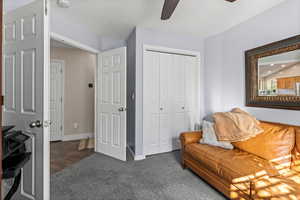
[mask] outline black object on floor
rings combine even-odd
[[[21,175],[21,170],[28,161],[30,160],[31,154],[30,152],[26,152],[26,148],[25,143],[29,138],[30,137],[22,133],[22,131],[9,131],[15,127],[13,126],[7,126],[2,128],[3,132],[2,134],[3,136],[2,143],[3,141],[3,157],[2,161],[3,171],[3,179],[7,179],[14,178],[14,182],[11,188],[5,197],[4,200],[10,200],[18,189],[19,185],[20,185]]]

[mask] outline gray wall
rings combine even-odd
[[[288,0],[283,3],[221,34],[208,38],[205,42],[205,103],[206,113],[211,113],[217,111],[226,111],[234,107],[240,107],[247,110],[258,118],[263,120],[300,125],[300,111],[295,111],[274,109],[254,108],[244,107],[245,103],[245,90],[244,51],[250,49],[266,44],[296,35],[300,33],[300,0]]]
[[[155,30],[139,28],[137,26],[136,31],[136,70],[135,74],[136,78],[135,88],[136,86],[135,103],[136,107],[135,114],[135,151],[136,155],[143,155],[143,137],[142,133],[143,127],[143,69],[143,45],[148,45],[161,46],[171,48],[187,50],[196,51],[200,52],[201,56],[201,67],[200,71],[201,75],[200,80],[203,80],[203,73],[202,69],[204,62],[204,53],[203,55],[204,48],[202,39],[194,36],[169,33],[159,32]],[[204,82],[202,81],[200,94],[202,99],[203,97],[203,86]],[[203,103],[203,99],[201,100],[201,108],[200,112],[204,114]]]
[[[68,15],[64,12],[65,10],[61,8],[57,8],[56,1],[51,1],[51,8],[50,31],[61,35],[69,38],[93,48],[101,50],[101,38],[96,34],[90,31],[88,27],[86,27],[86,25],[78,23],[78,21],[77,21]]]
[[[100,47],[101,51],[109,50],[112,49],[126,46],[127,45],[125,40],[116,39],[108,37],[101,37],[100,42]]]
[[[71,16],[66,13],[64,8],[58,8],[55,1],[51,1],[51,13],[50,28],[51,32],[53,32],[69,38],[86,45],[99,50],[102,51],[120,47],[126,46],[126,41],[122,40],[99,35],[96,33],[91,31],[89,26],[88,28],[85,24],[80,23]]]
[[[133,31],[130,35],[127,41],[127,109],[128,107],[127,114],[127,144],[134,152],[135,150],[135,99],[131,96],[135,94],[135,76],[136,46],[136,33],[134,29]]]

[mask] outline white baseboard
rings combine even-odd
[[[134,158],[135,161],[142,160],[146,159],[145,155],[135,155]]]
[[[127,145],[127,147],[128,149],[135,161],[147,159],[146,158],[144,155],[135,155],[135,154],[131,148],[131,147]]]
[[[78,133],[80,134],[65,135],[63,137],[63,141],[71,141],[84,139],[88,138],[92,138],[94,137],[94,133]]]

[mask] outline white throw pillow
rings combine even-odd
[[[201,144],[207,144],[209,145],[221,147],[227,149],[232,149],[234,148],[232,144],[230,142],[218,141],[216,136],[214,127],[214,123],[204,120],[203,121],[202,128],[203,136],[202,134],[202,139],[200,141]]]

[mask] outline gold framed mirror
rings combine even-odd
[[[252,49],[245,52],[245,59],[246,91],[246,106],[286,109],[300,110],[300,35]]]

